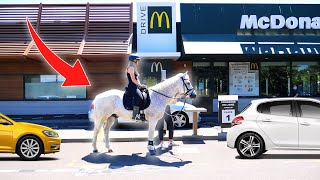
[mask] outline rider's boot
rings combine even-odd
[[[142,120],[140,121],[145,122],[146,121],[144,112],[142,110],[141,112],[139,106],[133,106],[133,115],[132,119],[137,120]]]
[[[132,119],[136,120],[140,119],[139,115],[140,111],[139,106],[133,106],[133,115]]]
[[[146,121],[145,116],[144,112],[143,114],[142,112],[140,115],[140,120],[144,122]]]

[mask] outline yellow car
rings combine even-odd
[[[4,115],[0,113],[0,153],[15,153],[19,155],[23,160],[37,160],[41,154],[45,154],[59,152],[60,148],[61,140],[58,135],[57,132],[50,128],[44,126],[28,123],[20,122],[16,122]]]

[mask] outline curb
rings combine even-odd
[[[174,137],[174,140],[177,141],[196,141],[211,140],[226,141],[226,137],[225,134],[220,134],[217,136],[200,136],[202,135],[194,136],[190,136]],[[110,142],[144,142],[148,141],[148,138],[144,137],[137,137],[135,138],[110,138]],[[88,142],[92,143],[92,139],[90,138],[86,139],[62,139],[62,143],[73,143]],[[167,141],[168,141],[168,137],[165,137],[164,140]],[[157,139],[156,137],[155,139]]]

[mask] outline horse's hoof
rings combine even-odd
[[[97,153],[99,151],[97,150],[93,150],[93,153]]]
[[[108,153],[112,153],[114,151],[112,149],[108,149]]]

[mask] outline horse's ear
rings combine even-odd
[[[188,70],[187,72],[186,70],[185,75],[188,74]]]

